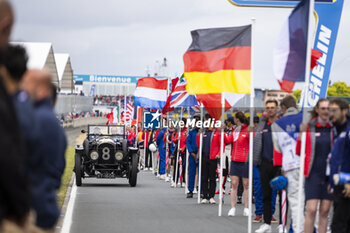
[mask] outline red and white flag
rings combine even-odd
[[[219,120],[222,114],[221,97],[222,94],[198,94],[200,95],[196,95],[197,101],[203,104],[210,116],[216,119],[217,120]],[[245,94],[229,93],[225,93],[225,111],[226,111],[232,107],[241,99],[245,96]]]
[[[126,112],[123,111],[122,113],[121,120],[122,118],[124,122],[127,123],[131,122],[133,118],[134,114],[134,106],[129,102],[128,104],[127,102],[126,108]]]
[[[283,229],[285,229],[287,220],[287,203],[286,190],[282,190],[282,196],[281,194],[282,198],[281,196],[282,202],[282,206],[281,210],[282,214],[282,221]]]

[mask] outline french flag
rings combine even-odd
[[[153,77],[145,77],[140,79],[139,79],[134,93],[134,97],[135,105],[138,106],[146,108],[162,109],[164,106],[166,102],[167,98],[167,94],[168,80],[166,79],[161,79],[159,80]]]
[[[297,82],[305,82],[305,69],[307,50],[308,29],[309,23],[309,16],[310,0],[302,0],[294,9],[283,26],[278,39],[277,45],[274,50],[273,65],[274,74],[276,77],[280,85],[282,90],[289,92],[293,91],[294,83]]]

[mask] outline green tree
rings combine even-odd
[[[292,94],[296,99],[298,104],[299,100],[300,102],[301,94],[302,90],[301,89],[297,89],[293,91]]]
[[[346,97],[350,97],[350,86],[346,86],[348,85],[344,82],[339,82],[341,81],[333,83],[331,86],[330,85],[327,92],[327,96],[333,96]]]

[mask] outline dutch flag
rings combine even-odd
[[[161,79],[159,80],[155,78],[151,77],[145,77],[140,79],[139,78],[134,94],[135,105],[138,106],[146,108],[161,109],[163,108],[166,102],[167,98],[167,92],[168,80],[166,79]]]

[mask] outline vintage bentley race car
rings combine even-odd
[[[111,179],[119,177],[122,178],[128,178],[130,186],[135,187],[137,182],[138,164],[139,157],[138,154],[138,148],[128,146],[127,138],[124,125],[103,126],[97,125],[89,125],[88,128],[87,136],[82,145],[77,145],[75,149],[75,173],[77,186],[81,186],[82,182],[82,178],[89,178],[93,177],[98,178],[106,178]],[[86,133],[86,131],[82,129],[82,133]]]

